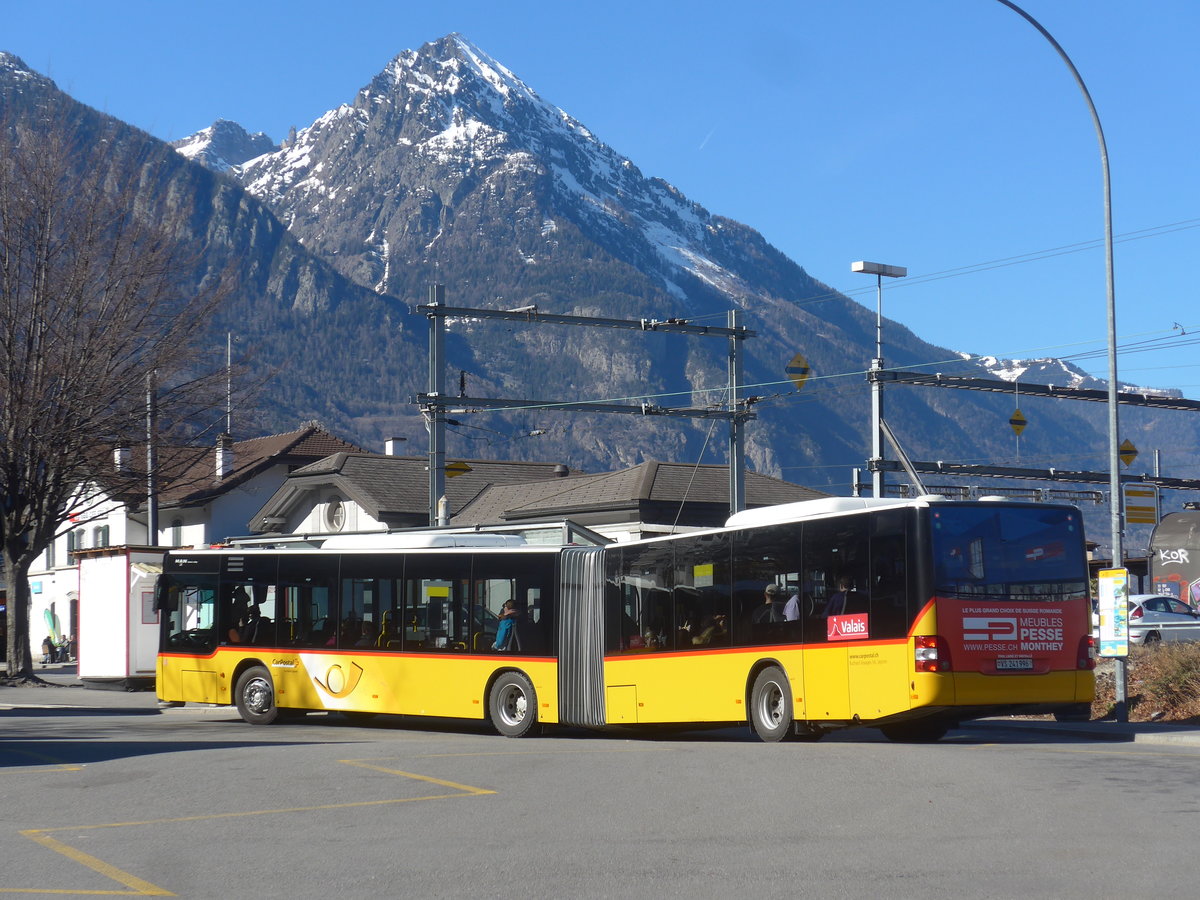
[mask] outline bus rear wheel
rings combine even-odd
[[[254,666],[245,670],[238,678],[235,689],[235,699],[238,712],[247,723],[258,725],[266,725],[275,722],[280,712],[275,704],[273,682],[270,674],[264,666]]]
[[[537,722],[537,707],[535,691],[529,679],[520,672],[506,672],[496,679],[489,693],[488,703],[489,715],[493,727],[502,735],[509,737],[525,737],[532,731]]]
[[[757,735],[765,742],[778,742],[788,734],[793,722],[790,685],[783,671],[775,665],[762,670],[756,678],[751,692],[750,709],[751,726]]]

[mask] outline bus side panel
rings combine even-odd
[[[160,654],[156,662],[156,693],[159,700],[170,702],[181,702],[187,700],[183,695],[181,674],[184,660],[178,657],[172,657]]]
[[[745,651],[717,651],[637,654],[605,657],[606,696],[612,699],[628,698],[630,694],[617,689],[636,688],[636,721],[640,723],[717,723],[744,722],[747,718],[745,695],[752,666],[768,652],[783,664],[796,696],[802,698],[802,654],[799,648],[778,651],[755,648]],[[630,720],[627,706],[608,710],[607,724],[624,724]],[[795,716],[803,718],[803,699]]]
[[[892,715],[909,710],[911,705],[909,686],[912,654],[909,641],[891,641],[847,646],[850,707],[852,713],[865,721]]]
[[[848,658],[849,652],[846,646],[809,646],[805,651],[804,683],[807,714],[808,721],[845,720],[851,718],[851,709]]]
[[[544,658],[417,654],[345,653],[306,652],[277,655],[271,666],[282,706],[343,711],[355,711],[452,718],[482,719],[487,716],[487,686],[499,670],[520,670],[530,678],[537,696],[539,721],[549,724],[558,723],[557,662]]]

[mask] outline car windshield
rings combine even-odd
[[[930,517],[934,556],[934,589],[938,595],[973,599],[988,598],[1056,602],[1086,596],[1088,571],[1083,548],[1081,519],[1077,510],[1061,507],[1013,506],[1001,504],[983,503],[931,507]]]

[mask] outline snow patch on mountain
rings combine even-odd
[[[207,128],[171,144],[182,156],[199,162],[216,171],[226,171],[247,161],[278,149],[275,143],[264,133],[249,134],[239,123],[220,119]]]
[[[1104,379],[1091,375],[1068,361],[1056,358],[1042,358],[1021,360],[1007,359],[991,356],[974,357],[970,354],[958,352],[964,360],[972,360],[993,377],[1012,383],[1018,387],[1022,382],[1060,387],[1099,390],[1106,389],[1108,382]],[[1182,390],[1143,387],[1123,382],[1118,385],[1118,391],[1174,399],[1183,398]]]

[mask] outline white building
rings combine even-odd
[[[74,515],[31,569],[29,577],[31,593],[30,634],[34,663],[42,658],[41,646],[44,635],[59,639],[68,634],[77,639],[79,656],[86,659],[89,634],[80,630],[80,603],[87,603],[86,586],[80,584],[78,552],[110,548],[113,555],[123,555],[128,548],[202,546],[245,533],[248,521],[279,488],[292,470],[339,452],[363,452],[357,447],[332,435],[313,422],[295,431],[237,442],[222,435],[215,448],[162,448],[158,454],[158,534],[148,535],[145,493],[134,487],[146,484],[144,456],[118,447],[98,470],[95,479],[79,488]],[[112,621],[125,622],[126,610],[112,610]],[[91,635],[105,641],[124,639],[122,635]],[[103,618],[89,615],[86,620],[93,623]]]

